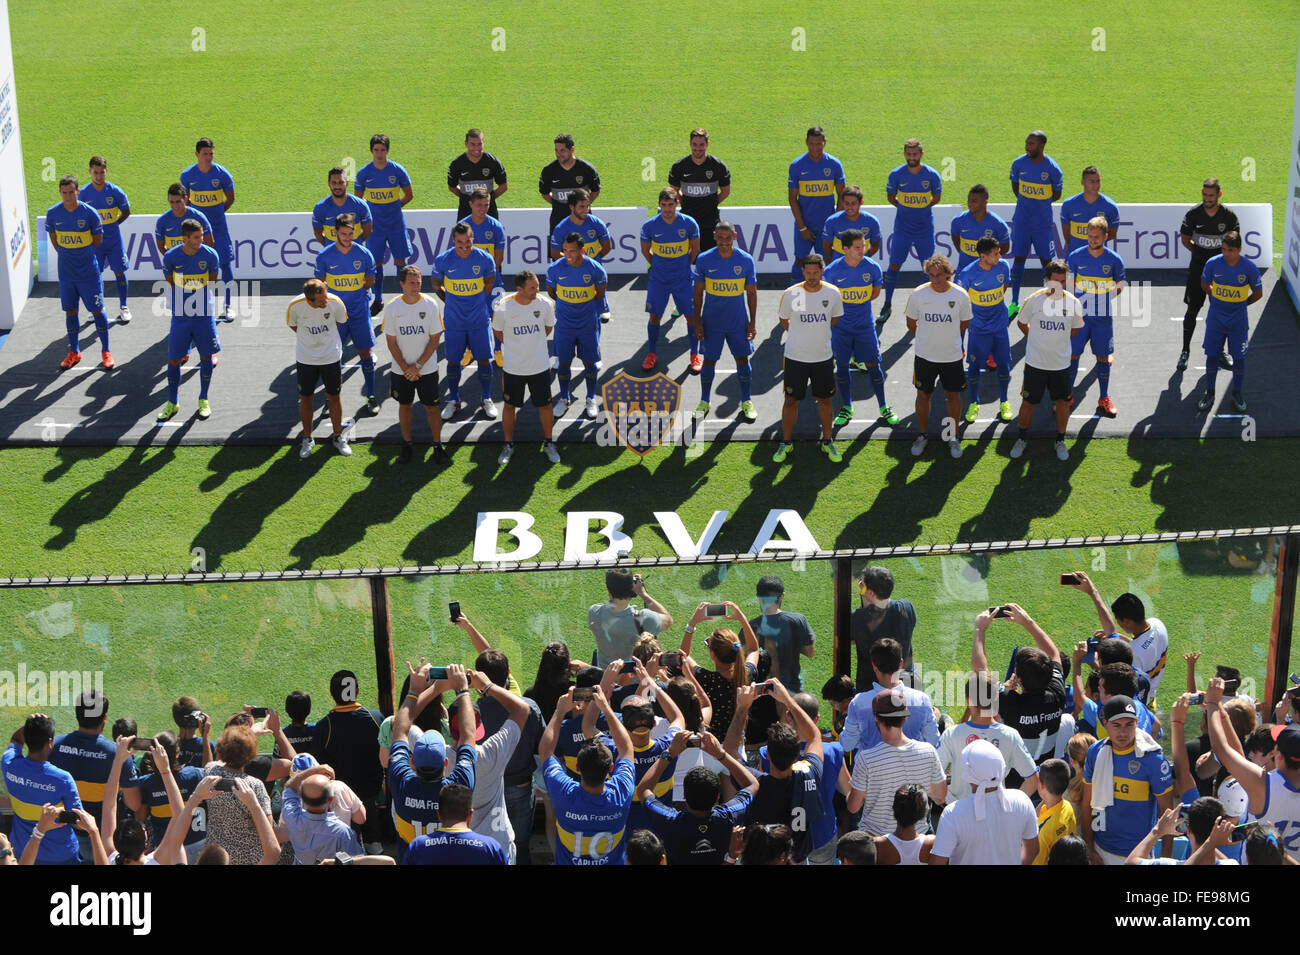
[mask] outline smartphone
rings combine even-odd
[[[727,608],[725,604],[708,604],[705,609],[706,617],[711,618],[721,618],[727,616]]]
[[[1204,693],[1200,692],[1190,695],[1188,702],[1189,705],[1202,705],[1204,701]]]
[[[1186,835],[1188,828],[1188,814],[1189,806],[1183,805],[1178,808],[1178,819],[1175,826],[1175,832],[1180,835]]]
[[[1011,612],[1006,606],[998,606],[996,607],[990,607],[989,611],[993,616],[994,619],[1001,619],[1010,618]]]
[[[636,672],[637,662],[634,658],[633,660],[625,661],[620,672],[623,674],[631,674]]]
[[[449,610],[450,622],[456,623],[461,615],[461,610],[459,602],[455,601],[449,602]]]
[[[764,682],[756,685],[756,695],[768,695],[772,693],[774,689],[772,682]]]
[[[214,787],[214,792],[233,792],[235,789],[235,779],[230,777],[223,777],[218,779]]]
[[[448,668],[445,666],[430,666],[428,676],[431,681],[446,680],[448,677]]]
[[[136,737],[131,744],[130,750],[148,751],[154,744],[154,738]]]
[[[75,825],[80,819],[74,811],[65,809],[58,814],[57,821],[63,824]]]
[[[697,734],[690,734],[685,745],[688,748],[699,748],[702,744],[702,737]]]
[[[1087,647],[1090,649],[1094,649],[1101,643],[1103,638],[1095,635],[1087,639]]]
[[[659,663],[661,667],[668,668],[680,669],[683,662],[683,653],[680,650],[676,651],[666,651],[661,653],[659,659]]]
[[[1064,586],[1075,585],[1079,584],[1081,582],[1077,573],[1062,573],[1060,576],[1060,584]]]
[[[1254,822],[1237,825],[1232,829],[1230,843],[1240,843],[1245,841],[1249,833],[1250,828],[1258,824]]]
[[[255,706],[251,708],[251,714],[256,720],[265,719],[268,715],[270,711],[268,707],[259,707]]]
[[[196,710],[184,715],[179,719],[179,726],[182,728],[197,728],[200,724],[200,719],[202,715],[201,711]]]
[[[576,688],[573,693],[573,702],[577,703],[584,702],[590,702],[594,697],[594,692],[592,687],[584,687],[582,688]]]

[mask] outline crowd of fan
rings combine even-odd
[[[1155,701],[1169,651],[1166,628],[1130,593],[1108,605],[1085,573],[1061,577],[1091,598],[1101,626],[1066,657],[1032,617],[1016,603],[992,608],[976,617],[965,714],[953,723],[915,683],[912,644],[917,615],[884,567],[868,567],[860,579],[861,606],[851,616],[859,673],[834,677],[822,688],[832,729],[819,729],[820,701],[801,687],[800,658],[814,656],[815,635],[803,615],[783,609],[784,583],[772,574],[757,582],[761,612],[750,620],[735,603],[699,605],[682,631],[679,650],[663,646],[674,620],[638,577],[617,569],[605,575],[610,599],[587,612],[596,647],[593,663],[572,660],[563,641],[546,645],[531,685],[521,690],[507,658],[461,613],[456,621],[479,651],[473,667],[411,665],[392,718],[360,705],[356,674],[339,670],[330,683],[334,708],[312,725],[310,696],[297,690],[285,699],[286,725],[274,709],[245,706],[226,721],[213,745],[211,720],[192,696],[174,702],[175,729],[142,739],[132,719],[117,719],[107,739],[108,701],[101,692],[84,693],[76,705],[77,730],[57,737],[50,717],[33,713],[14,734],[2,761],[12,814],[9,837],[0,834],[0,864],[532,864],[529,843],[541,803],[547,840],[557,864],[1294,864],[1300,817],[1300,687],[1289,688],[1262,724],[1254,701],[1239,694],[1240,672],[1221,665],[1203,694],[1195,691],[1197,653],[1186,653],[1187,689],[1168,711],[1172,767],[1162,751]],[[1005,680],[992,673],[985,651],[986,630],[998,619],[1025,630],[1033,644],[1015,649]],[[1204,710],[1205,733],[1184,741],[1188,713]],[[706,666],[691,656],[696,629],[707,623]],[[259,756],[259,736],[274,737],[273,753]]]

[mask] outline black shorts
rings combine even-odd
[[[1071,392],[1068,369],[1053,371],[1045,371],[1026,364],[1024,371],[1023,383],[1021,395],[1029,404],[1038,404],[1042,399],[1045,389],[1053,402],[1068,400]]]
[[[933,393],[937,379],[946,393],[960,393],[967,388],[967,378],[965,364],[960,360],[945,362],[935,362],[916,356],[914,360],[914,374],[913,381],[917,390],[928,395]]]
[[[533,375],[516,375],[503,371],[503,394],[505,403],[516,408],[523,407],[525,388],[526,385],[533,405],[539,408],[550,404],[552,399],[551,388],[551,372],[547,370]]]
[[[317,384],[321,382],[327,395],[338,395],[341,390],[341,363],[337,361],[327,365],[310,365],[298,362],[296,366],[299,394],[305,397],[311,396],[314,392]]]
[[[835,394],[835,384],[833,359],[809,363],[788,359],[783,359],[784,394],[799,401],[806,397],[809,381],[811,385],[813,397],[819,399],[828,399]]]
[[[417,383],[411,381],[398,371],[392,371],[390,375],[390,397],[401,405],[410,405],[418,393],[420,403],[426,407],[438,406],[438,393],[439,377],[436,372],[421,375]]]
[[[1198,255],[1194,254],[1190,263],[1185,286],[1184,303],[1197,309],[1203,306],[1207,297],[1201,285],[1201,277],[1205,264],[1214,256],[1210,255]]]

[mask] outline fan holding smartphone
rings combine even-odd
[[[673,616],[648,592],[644,579],[625,568],[615,568],[606,572],[605,581],[609,600],[605,603],[591,605],[588,610],[587,624],[596,641],[596,665],[603,670],[614,659],[631,659],[637,642],[643,634],[657,635],[671,628],[673,624]],[[632,600],[637,598],[643,601],[644,608],[632,606]]]

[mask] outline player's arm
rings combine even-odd
[[[843,202],[842,204],[843,195],[846,185],[843,181],[835,184],[836,194],[836,201],[835,210],[839,211],[843,209]]]
[[[1223,768],[1235,777],[1249,798],[1249,811],[1256,816],[1262,812],[1268,793],[1268,780],[1264,770],[1250,761],[1227,741],[1232,730],[1222,705],[1224,682],[1221,677],[1213,677],[1205,693],[1205,704],[1207,711],[1207,727],[1213,753]]]
[[[730,194],[731,188],[729,184],[721,187],[718,194],[718,203],[720,204],[726,201]]]
[[[695,263],[700,251],[700,240],[698,236],[689,240],[689,259],[692,265]]]
[[[403,187],[403,195],[400,204],[403,208],[413,200],[413,192],[412,188],[409,184],[404,186]]]
[[[373,231],[373,218],[367,218],[361,225],[361,231],[359,240],[363,243],[369,239]]]
[[[120,228],[123,223],[125,223],[130,216],[131,211],[129,206],[122,206],[120,207],[121,214],[116,223]]]
[[[1017,603],[1009,603],[1005,605],[1010,610],[1012,622],[1019,624],[1032,636],[1036,644],[1047,656],[1051,661],[1059,665],[1061,661],[1060,651],[1053,641],[1033,619]]]
[[[692,327],[697,337],[702,339],[704,333],[702,321],[702,309],[705,291],[705,287],[703,281],[695,281],[693,285],[693,321],[689,323]]]
[[[462,193],[457,185],[455,180],[449,172],[448,183],[448,189],[450,193],[458,198],[458,200],[462,197]]]
[[[501,271],[504,259],[505,249],[504,240],[502,243],[494,245],[493,253],[494,263],[498,272]]]
[[[1108,607],[1096,586],[1084,571],[1075,572],[1078,582],[1070,586],[1087,594],[1091,599],[1097,612],[1100,627],[1108,634],[1118,633],[1118,627]]]
[[[494,285],[496,276],[494,275],[487,275],[484,279],[484,293],[483,293],[490,303],[490,294],[491,290]]]
[[[313,231],[318,244],[323,247],[329,244],[326,240],[324,234],[323,227],[318,227],[313,224]]]
[[[599,284],[594,287],[595,291],[595,299],[598,300],[606,294],[607,284]]]
[[[976,618],[974,629],[974,636],[972,648],[972,670],[976,673],[985,672],[989,670],[985,645],[986,632],[992,616],[987,610],[981,612]]]
[[[409,377],[409,372],[413,370],[413,366],[405,361],[402,355],[396,336],[386,333],[385,338],[389,352],[392,358],[394,364],[404,376]]]
[[[431,286],[434,293],[441,301],[446,302],[446,295],[441,277],[431,275]]]
[[[651,252],[651,243],[647,241],[642,240],[640,244],[643,257],[649,266],[653,264],[653,258]]]
[[[747,338],[752,341],[756,335],[756,320],[758,308],[757,287],[756,283],[752,282],[746,284],[746,296],[749,319],[747,331]]]
[[[802,212],[798,199],[798,190],[795,186],[788,189],[788,202],[793,215],[798,232],[801,234],[806,231],[810,231],[803,221]]]
[[[607,236],[600,241],[600,249],[596,257],[599,260],[612,250],[613,244],[611,239]]]

